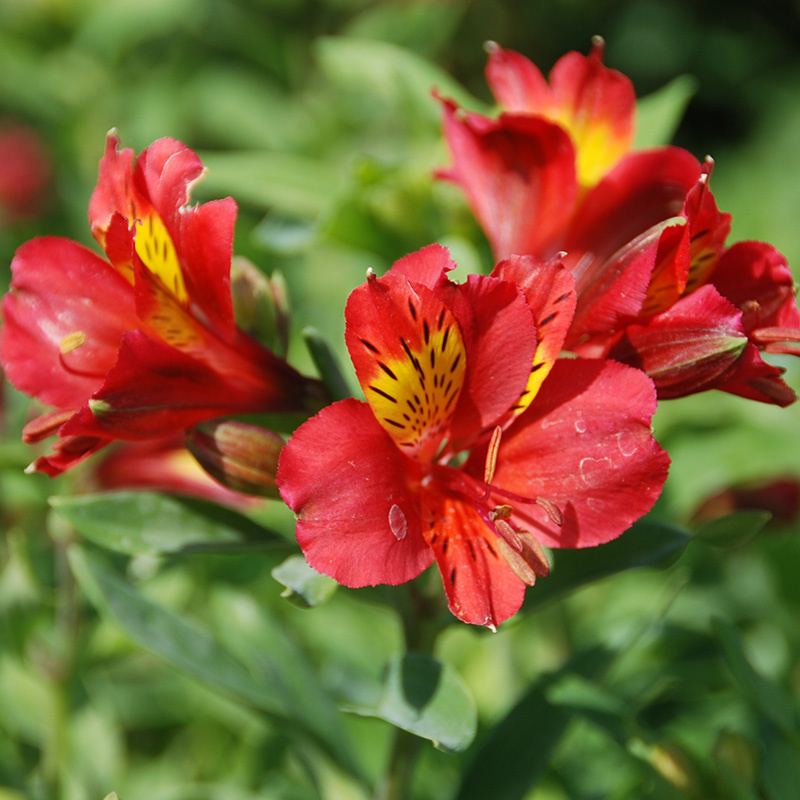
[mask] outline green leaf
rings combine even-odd
[[[77,546],[71,546],[68,552],[71,567],[79,583],[97,609],[125,632],[137,645],[208,685],[229,692],[263,710],[279,714],[283,709],[282,697],[267,684],[255,682],[243,665],[222,649],[206,630],[174,612],[146,598],[106,565],[97,555],[88,552]]]
[[[557,550],[552,555],[553,564],[550,576],[537,583],[536,587],[527,593],[525,608],[531,608],[580,587],[610,575],[630,569],[643,567],[664,568],[671,566],[681,555],[692,538],[690,533],[678,527],[658,521],[645,519],[636,523],[619,538],[600,547],[571,550]]]
[[[455,670],[431,657],[423,654],[410,654],[390,661],[382,695],[376,708],[350,707],[344,709],[363,716],[377,717],[418,736],[431,740],[437,748],[451,752],[458,752],[467,748],[474,739],[477,726],[476,708],[471,694]]]
[[[210,197],[233,194],[239,202],[246,202],[264,209],[276,208],[284,214],[315,218],[329,206],[331,198],[335,195],[340,181],[338,167],[320,160],[284,152],[260,152],[237,153],[205,152],[201,154],[208,173],[195,192]]]
[[[636,131],[634,149],[650,148],[665,145],[670,143],[682,119],[689,102],[698,89],[698,80],[692,76],[684,75],[674,79],[660,89],[639,100],[637,105]]]
[[[337,583],[332,579],[313,570],[307,563],[304,557],[299,555],[293,555],[271,571],[272,576],[286,588],[281,595],[301,607],[309,608],[327,601],[333,595],[337,588]]]
[[[290,722],[313,734],[339,765],[354,775],[358,774],[343,727],[340,714],[331,697],[322,687],[308,658],[276,616],[269,613],[268,609],[246,594],[225,588],[214,591],[211,601],[217,635],[221,643],[243,663],[258,685],[267,685],[280,696],[285,715]]]
[[[316,41],[316,54],[322,70],[330,79],[346,89],[383,98],[393,109],[402,109],[403,114],[413,119],[422,119],[438,126],[440,117],[439,105],[430,94],[435,87],[443,96],[452,98],[461,105],[475,111],[486,111],[486,106],[472,96],[445,71],[410,50],[387,42],[347,37],[322,37]]]
[[[752,539],[764,526],[771,518],[771,513],[767,511],[741,511],[711,520],[702,525],[695,534],[695,538],[713,546],[724,547],[736,547],[744,544]]]
[[[745,654],[739,634],[735,627],[726,621],[716,617],[712,623],[714,633],[722,650],[723,656],[738,686],[748,700],[758,712],[773,723],[791,740],[795,747],[800,747],[800,729],[797,711],[794,700],[779,686],[763,677],[753,669]]]
[[[589,679],[600,678],[611,661],[613,654],[602,648],[594,648],[575,655],[563,669],[538,681],[488,734],[474,752],[471,761],[464,771],[456,800],[521,800],[541,777],[573,714],[573,710],[567,705],[556,705],[548,699],[548,691],[571,672]]]
[[[338,400],[352,397],[352,393],[342,372],[335,354],[327,340],[320,331],[311,326],[306,326],[301,332],[314,362],[319,372],[321,380],[333,400]]]
[[[250,547],[285,547],[286,540],[249,519],[229,509],[199,500],[147,492],[113,492],[79,496],[54,496],[48,499],[51,507],[70,522],[79,533],[94,543],[113,551],[130,555],[143,553],[158,554],[194,551],[235,551]]]
[[[796,743],[789,742],[781,732],[770,726],[764,741],[764,758],[762,780],[766,797],[770,800],[786,800],[797,796],[798,788],[800,784],[800,752]]]
[[[302,731],[324,746],[337,763],[352,770],[352,762],[343,732],[330,721],[336,716],[330,702],[324,704],[322,692],[315,689],[316,681],[295,648],[289,648],[276,620],[271,620],[268,630],[270,648],[260,647],[257,639],[251,639],[250,647],[260,653],[260,670],[254,671],[250,663],[246,666],[206,630],[187,618],[148,599],[117,574],[97,555],[73,545],[68,551],[70,565],[81,587],[100,613],[122,629],[135,644],[210,687],[227,693],[269,714],[283,719],[290,728]],[[228,632],[235,627],[235,620],[228,616],[226,628]],[[304,704],[314,712],[303,712]]]

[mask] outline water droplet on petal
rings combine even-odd
[[[575,430],[579,433],[584,433],[586,430],[586,424],[584,420],[578,418],[574,424]]]
[[[632,434],[624,432],[619,432],[617,435],[618,447],[622,455],[629,458],[635,454],[638,448],[638,442],[636,437]]]
[[[579,470],[584,483],[589,487],[593,487],[602,484],[607,478],[608,471],[613,465],[610,457],[605,457],[597,459],[589,457],[584,457],[579,464]]]
[[[407,520],[405,515],[401,508],[396,503],[390,508],[389,515],[389,522],[390,528],[397,539],[401,540],[405,538],[407,531]]]

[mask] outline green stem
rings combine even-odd
[[[402,623],[404,638],[405,652],[432,654],[437,636],[442,627],[437,621],[439,608],[421,591],[419,582],[413,582],[403,587],[394,587],[393,598]],[[423,740],[418,736],[400,728],[395,728],[393,741],[385,774],[376,786],[374,800],[408,800],[416,762]]]
[[[388,766],[386,773],[376,788],[375,800],[407,800],[410,796],[409,791],[416,761],[422,741],[419,737],[400,728],[396,729]]]

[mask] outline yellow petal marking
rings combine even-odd
[[[377,419],[404,452],[423,461],[428,461],[434,457],[443,438],[456,406],[464,380],[466,357],[462,338],[458,325],[450,312],[442,307],[438,320],[420,320],[422,335],[417,346],[400,337],[402,356],[375,355],[377,368],[364,388],[367,399]]]
[[[137,254],[150,273],[154,275],[181,305],[188,305],[188,294],[174,245],[165,225],[159,216],[154,211],[143,220],[136,223],[134,246]]]

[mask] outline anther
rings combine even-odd
[[[87,338],[83,331],[77,330],[79,331],[74,331],[64,336],[59,344],[59,350],[62,355],[66,355],[80,347],[86,342]]]
[[[485,484],[490,485],[493,479],[495,471],[502,430],[499,425],[494,428],[488,447],[485,464],[484,480]]]
[[[540,498],[536,498],[536,503],[545,510],[548,516],[553,523],[559,526],[562,526],[564,522],[564,518],[563,514],[556,504],[551,500],[539,497]]]

